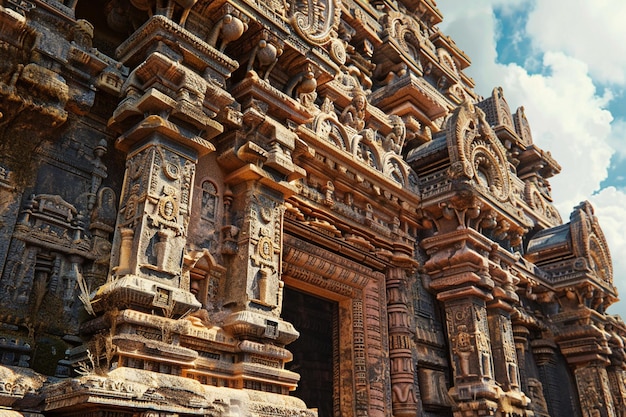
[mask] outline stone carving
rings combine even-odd
[[[208,37],[207,42],[214,47],[219,49],[220,52],[224,52],[227,45],[231,42],[235,41],[240,38],[243,33],[248,29],[248,18],[237,10],[227,3],[222,8],[223,15],[214,26]],[[218,48],[218,40],[220,42]]]
[[[467,102],[458,108],[456,115],[452,117],[448,123],[449,135],[449,142],[452,158],[456,163],[450,173],[453,177],[461,174],[474,179],[478,186],[485,188],[502,201],[508,200],[510,196],[510,179],[504,149],[501,143],[497,140],[485,118],[484,112],[479,108]]]
[[[292,8],[293,12],[292,17],[293,26],[301,37],[315,45],[322,45],[329,41],[333,31],[336,31],[339,25],[339,19],[341,12],[341,2],[338,0],[317,0],[306,3],[292,2]]]
[[[277,63],[280,56],[283,52],[282,46],[278,42],[272,35],[264,31],[258,42],[252,50],[247,67],[248,72],[253,71],[259,75],[263,80],[267,81],[272,70]]]
[[[368,102],[364,92],[358,90],[354,92],[351,104],[346,107],[342,112],[340,119],[343,123],[359,132],[361,132],[365,127],[367,113],[366,113]]]
[[[315,74],[311,65],[307,64],[305,69],[294,76],[288,84],[285,91],[289,96],[293,96],[305,107],[311,109],[315,109],[315,101],[317,97],[316,87],[317,89],[317,82]]]
[[[470,375],[470,354],[476,350],[472,342],[470,334],[467,331],[467,326],[462,324],[457,326],[456,339],[453,349],[453,353],[458,356],[458,371],[461,377],[465,377]]]
[[[388,152],[391,151],[400,154],[403,147],[406,134],[406,128],[404,123],[400,117],[396,115],[389,116],[393,126],[393,131],[387,135],[383,141],[383,149]]]

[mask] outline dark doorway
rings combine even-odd
[[[282,317],[287,321],[293,324],[300,333],[299,339],[287,346],[294,356],[293,361],[287,364],[287,368],[300,374],[301,378],[297,389],[291,394],[305,401],[309,408],[317,408],[319,417],[333,417],[333,335],[336,331],[337,304],[287,287],[284,293],[283,312]]]

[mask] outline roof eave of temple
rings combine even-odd
[[[459,70],[462,70],[471,65],[471,61],[468,55],[458,47],[454,41],[451,37],[447,36],[440,32],[438,32],[433,36],[431,37],[431,41],[437,46],[443,47],[456,58],[457,62],[460,66]]]
[[[408,104],[411,108],[419,113],[423,113],[430,121],[446,115],[451,105],[439,92],[422,77],[418,76],[408,71],[405,75],[396,78],[391,84],[372,93],[369,98],[371,104],[390,114],[399,114],[398,109]]]

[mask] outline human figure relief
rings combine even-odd
[[[367,103],[367,99],[365,95],[362,91],[357,91],[354,96],[350,105],[345,108],[342,113],[340,119],[342,122],[360,132],[365,128],[365,122]]]
[[[453,349],[453,353],[457,355],[458,359],[459,365],[460,376],[464,377],[469,375],[470,371],[470,365],[469,361],[471,353],[475,350],[471,343],[471,336],[467,331],[467,327],[464,325],[459,325],[457,329],[458,333],[456,337],[456,341],[455,345]]]

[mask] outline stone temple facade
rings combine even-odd
[[[535,146],[523,107],[512,112],[500,87],[485,99],[475,94],[473,80],[463,73],[471,60],[437,27],[443,18],[433,0],[1,0],[0,21],[0,416],[175,417],[446,417],[624,417],[626,413],[625,323],[604,311],[617,300],[609,248],[589,202],[582,202],[564,222],[553,206],[549,179],[561,169],[550,153]]]

